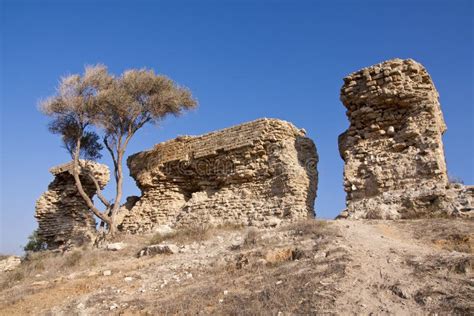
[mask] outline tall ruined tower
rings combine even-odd
[[[344,78],[344,84],[341,90],[341,100],[347,109],[347,116],[350,122],[348,130],[339,136],[339,151],[345,163],[344,172],[344,188],[347,193],[347,209],[341,216],[353,218],[381,218],[388,219],[421,217],[431,214],[445,211],[446,191],[448,180],[442,138],[446,128],[438,99],[438,95],[430,76],[422,65],[410,59],[406,60],[394,59],[357,71]]]

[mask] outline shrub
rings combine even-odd
[[[30,236],[29,235],[27,245],[23,247],[24,251],[39,251],[44,250],[47,248],[47,244],[40,237],[37,230],[34,230]]]

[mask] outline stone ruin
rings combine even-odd
[[[124,231],[133,232],[148,231],[159,225],[182,226],[201,224],[217,225],[222,224],[237,224],[257,226],[275,226],[282,220],[292,221],[314,215],[314,203],[317,187],[317,172],[316,167],[318,160],[316,148],[312,140],[305,136],[305,131],[297,128],[288,122],[272,119],[261,119],[196,137],[184,136],[156,145],[153,149],[130,156],[127,162],[132,176],[143,194],[126,215],[119,228]]]
[[[360,70],[344,78],[344,84],[341,90],[341,101],[347,109],[346,113],[350,123],[349,129],[339,136],[339,150],[344,162],[344,188],[347,193],[347,208],[339,217],[389,219],[431,217],[445,214],[459,216],[467,216],[473,208],[474,187],[449,184],[447,173],[442,138],[446,128],[438,99],[438,93],[428,73],[422,65],[410,59],[406,60],[394,59]]]
[[[76,245],[90,242],[95,239],[96,223],[94,217],[76,188],[74,179],[72,173],[73,164],[71,162],[51,168],[50,171],[55,178],[48,186],[48,191],[42,194],[36,203],[36,211],[35,216],[39,224],[38,231],[38,237],[47,244],[48,248],[57,248],[66,246],[71,243]],[[92,198],[96,191],[96,187],[89,174],[93,175],[102,189],[109,180],[109,170],[107,166],[95,162],[81,160],[82,166],[80,176],[83,186],[85,192]]]
[[[287,122],[273,119],[261,119],[196,137],[184,136],[156,145],[153,149],[130,156],[127,162],[131,173],[142,193],[141,197],[129,197],[118,213],[120,230],[132,233],[150,231],[162,225],[178,227],[199,224],[217,225],[234,224],[257,226],[277,226],[282,220],[290,221],[313,216],[318,177],[316,166],[318,159],[314,142],[305,136],[305,132]],[[422,218],[444,216],[474,217],[474,187],[450,183],[447,174],[442,138],[446,128],[434,84],[423,66],[412,60],[394,59],[360,70],[344,78],[341,96],[350,124],[348,130],[339,136],[339,150],[344,162],[344,185],[347,207],[338,218],[395,219]],[[95,219],[77,191],[71,173],[72,163],[50,169],[55,178],[36,204],[36,217],[39,223],[39,236],[50,248],[93,240],[95,231]],[[91,162],[84,162],[81,177],[87,194],[92,198],[96,187],[87,174],[93,173],[101,188],[110,180],[107,166]]]
[[[269,119],[262,119],[196,137],[184,136],[157,145],[151,150],[132,155],[128,160],[130,171],[142,192],[142,197],[128,197],[117,216],[122,231],[135,232],[149,231],[161,225],[174,226],[234,224],[261,226],[276,226],[283,220],[289,221],[314,216],[314,203],[317,187],[317,168],[318,157],[313,141],[305,136],[305,132],[284,121]],[[95,238],[96,223],[93,215],[77,191],[72,173],[73,163],[69,162],[49,169],[55,178],[50,184],[47,191],[37,200],[35,216],[39,223],[38,236],[51,249],[92,242]],[[96,187],[90,176],[94,176],[101,189],[109,182],[109,169],[104,165],[95,162],[83,160],[80,176],[85,191],[92,199],[96,192]]]

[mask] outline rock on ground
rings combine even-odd
[[[7,256],[6,258],[2,259],[0,259],[0,272],[5,272],[14,270],[15,268],[21,264],[21,260],[20,257],[16,256]]]

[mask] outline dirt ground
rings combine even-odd
[[[13,271],[0,274],[0,315],[108,315],[223,314],[227,315],[270,314],[280,315],[297,314],[474,314],[474,276],[473,272],[474,222],[469,220],[433,219],[433,220],[387,221],[376,220],[366,221],[307,221],[273,229],[231,228],[214,229],[198,235],[162,241],[177,245],[180,250],[176,254],[136,257],[139,250],[150,242],[152,235],[125,236],[123,242],[127,245],[123,250],[87,249],[76,250],[61,254],[48,252],[34,255]]]

